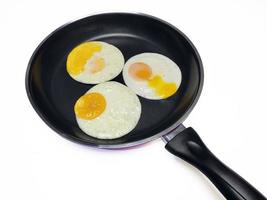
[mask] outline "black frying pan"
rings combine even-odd
[[[64,137],[76,142],[99,148],[116,149],[129,147],[145,143],[162,136],[167,143],[165,148],[175,155],[180,157],[199,169],[211,180],[227,199],[247,200],[264,199],[266,198],[252,186],[221,162],[209,151],[195,131],[191,128],[186,128],[181,124],[192,110],[200,95],[203,83],[203,69],[200,57],[196,49],[191,42],[181,31],[169,24],[154,17],[142,14],[118,13],[108,13],[90,16],[62,26],[49,35],[37,48],[30,59],[26,75],[26,89],[30,102],[39,115],[51,128]],[[153,52],[163,54],[177,63],[181,70],[183,79],[178,92],[173,96],[165,100],[156,101],[140,98],[142,106],[142,112],[140,120],[135,129],[128,134],[118,139],[108,140],[97,139],[87,135],[80,130],[76,122],[73,108],[75,101],[93,85],[82,84],[73,80],[66,72],[66,57],[73,47],[87,40],[97,40],[110,43],[118,47],[122,52],[126,60],[132,56],[145,52]],[[124,83],[121,74],[113,80]]]

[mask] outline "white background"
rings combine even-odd
[[[105,1],[99,0],[49,1],[11,1],[1,1],[0,10],[0,42],[1,74],[0,83],[1,99],[0,176],[0,199],[9,200],[13,199],[42,200],[60,199],[69,200],[77,199],[82,200],[88,199],[133,200],[142,199],[167,200],[190,199],[224,199],[209,181],[198,171],[181,160],[174,157],[164,149],[164,143],[159,139],[144,146],[124,151],[109,151],[93,149],[67,141],[48,128],[35,112],[28,101],[24,86],[24,79],[27,63],[33,51],[42,39],[52,31],[64,23],[93,13],[107,11],[127,11],[142,12],[159,17],[175,25],[189,37],[198,49],[203,61],[205,73],[205,81],[202,95],[196,107],[186,121],[184,125],[194,127],[208,146],[219,158],[245,178],[267,196],[267,144],[267,128],[266,124],[267,100],[267,2],[263,0],[239,1],[223,1],[217,2],[213,0],[181,1],[131,1],[123,0]]]

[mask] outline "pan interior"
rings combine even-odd
[[[192,105],[200,89],[201,75],[201,63],[195,51],[188,41],[182,34],[165,23],[151,17],[135,14],[114,13],[91,16],[77,21],[60,28],[48,37],[36,50],[29,64],[28,74],[26,83],[29,96],[34,107],[47,124],[62,135],[72,140],[88,144],[94,146],[102,146],[106,147],[119,146],[125,146],[125,144],[135,144],[139,141],[146,141],[154,136],[159,135],[165,130],[182,119],[188,110]],[[173,96],[165,100],[150,100],[139,97],[142,105],[142,112],[140,120],[135,129],[125,136],[118,139],[110,140],[102,140],[91,137],[82,132],[77,125],[73,108],[74,104],[78,98],[94,85],[83,84],[75,81],[70,77],[66,71],[66,58],[69,52],[77,45],[88,40],[96,40],[110,43],[118,47],[122,52],[126,60],[137,54],[145,52],[153,52],[162,54],[168,57],[178,64],[182,73],[182,83],[177,93]],[[125,84],[121,74],[113,80]]]

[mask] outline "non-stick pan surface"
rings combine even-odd
[[[181,123],[189,113],[199,97],[202,88],[203,78],[203,70],[200,58],[196,50],[193,45],[185,35],[169,24],[163,21],[147,15],[140,14],[118,13],[109,13],[90,16],[65,25],[56,30],[45,39],[38,47],[35,51],[29,63],[26,78],[26,87],[29,98],[33,106],[37,112],[47,124],[57,132],[65,137],[74,141],[84,143],[93,146],[108,148],[118,148],[127,147],[143,143],[163,135],[171,131]],[[82,132],[77,125],[73,108],[76,100],[94,85],[80,83],[72,79],[68,74],[66,70],[66,59],[69,52],[77,45],[88,40],[96,40],[110,43],[118,47],[122,52],[126,60],[137,54],[145,52],[153,52],[162,54],[170,58],[180,67],[182,74],[182,83],[177,93],[173,96],[165,100],[150,100],[139,97],[142,105],[142,112],[140,120],[135,129],[125,136],[118,139],[110,140],[100,140],[89,136]],[[125,84],[121,74],[113,80]]]

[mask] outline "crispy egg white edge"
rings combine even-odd
[[[177,64],[167,57],[161,54],[155,53],[142,53],[132,57],[126,62],[124,67],[123,70],[123,77],[124,81],[128,87],[132,89],[138,95],[148,99],[154,100],[165,99],[156,95],[154,89],[148,86],[146,81],[138,81],[131,77],[128,72],[129,66],[134,63],[139,62],[143,62],[147,64],[151,67],[152,71],[152,76],[159,75],[167,82],[174,82],[177,86],[177,92],[181,83],[182,79],[182,74],[180,69]],[[168,66],[167,68],[165,67]]]
[[[124,57],[121,51],[115,46],[111,44],[105,42],[97,41],[88,41],[91,42],[97,42],[101,44],[103,49],[99,52],[95,53],[92,58],[88,61],[87,62],[85,66],[85,70],[80,74],[75,76],[71,75],[70,76],[75,80],[82,83],[89,84],[96,84],[111,80],[112,79],[119,75],[123,68],[125,61]],[[95,56],[98,56],[104,58],[105,62],[105,68],[99,72],[92,74],[90,71],[89,63]]]
[[[141,114],[141,104],[136,94],[129,88],[124,85],[114,81],[102,83],[93,87],[85,93],[97,92],[101,93],[105,97],[106,101],[106,109],[101,115],[96,118],[92,120],[88,120],[80,119],[76,116],[77,123],[83,132],[90,136],[101,139],[113,139],[121,137],[127,134],[133,130],[136,126],[140,118]]]

